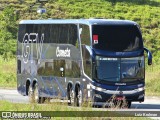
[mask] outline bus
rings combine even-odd
[[[104,104],[109,101],[115,101],[114,104],[118,101],[126,101],[128,107],[130,107],[132,102],[143,102],[145,97],[145,50],[148,60],[148,65],[152,65],[152,54],[148,49],[144,47],[142,36],[139,25],[136,22],[127,20],[105,19],[53,19],[49,19],[47,20],[24,20],[20,21],[19,26],[17,46],[17,89],[20,94],[25,96],[29,96],[29,100],[34,102],[41,103],[48,99],[56,99],[67,100],[69,105],[81,106],[85,102],[89,102],[93,105],[97,105]]]

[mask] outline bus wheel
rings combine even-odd
[[[131,101],[128,101],[127,104],[127,108],[130,108],[131,106]]]
[[[37,82],[32,89],[31,85],[29,88],[29,94],[28,92],[30,102],[39,103],[44,103],[45,99],[44,97],[39,97],[38,88]]]
[[[123,108],[130,108],[131,106],[131,101],[120,101],[120,106],[118,107]]]
[[[34,94],[34,99],[36,103],[44,103],[45,99],[44,97],[39,97],[38,87],[37,82],[34,87],[34,92],[33,90]]]
[[[30,85],[28,89],[28,92],[29,102],[33,103],[34,102],[34,98],[32,86]]]
[[[73,105],[74,101],[74,92],[72,88],[70,87],[69,86],[68,95],[68,105]]]
[[[44,100],[46,103],[50,103],[51,98],[44,98]]]
[[[81,91],[80,87],[78,87],[76,97],[75,95],[75,100],[76,106],[82,106],[82,89]]]

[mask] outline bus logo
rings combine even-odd
[[[67,49],[60,49],[60,47],[57,47],[56,52],[56,56],[59,57],[70,57],[70,49],[66,48]]]
[[[43,44],[44,38],[44,34],[43,32],[40,36],[38,33],[26,33],[23,38],[22,47],[22,55],[24,63],[28,63],[30,56],[33,55],[33,46],[34,48],[33,44],[35,44],[36,50],[36,55],[37,59],[41,59]],[[32,61],[31,62],[32,64]]]

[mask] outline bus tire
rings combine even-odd
[[[34,102],[33,90],[31,85],[29,85],[28,92],[29,102],[32,103]]]
[[[71,86],[68,86],[68,105],[72,106],[74,103],[74,92]]]
[[[44,98],[44,100],[46,103],[50,103],[51,99],[52,98]]]
[[[28,92],[30,102],[35,103],[44,103],[45,99],[44,97],[39,97],[38,88],[38,86],[36,82],[33,88],[32,88],[31,84],[29,88],[29,94]]]
[[[127,108],[130,108],[131,107],[131,103],[133,102],[129,101],[127,103]]]
[[[77,89],[77,94],[75,96],[75,102],[76,106],[80,106],[78,107],[82,106],[82,101],[83,103],[82,99],[83,100],[82,95],[82,91],[79,86]]]
[[[130,108],[131,106],[131,101],[124,101],[126,102],[122,101],[118,101],[121,103],[119,104],[120,106],[118,107],[123,108]]]
[[[34,98],[36,103],[41,103],[39,104],[44,103],[45,99],[44,97],[39,97],[39,91],[38,93],[39,88],[38,90],[38,85],[39,84],[35,83],[34,89],[33,93],[34,91]]]

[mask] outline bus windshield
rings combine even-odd
[[[137,26],[138,25],[94,25],[92,26],[93,48],[102,50],[113,51],[119,52],[128,51],[135,51],[141,49],[143,49],[143,43],[141,33]]]
[[[139,57],[125,58],[109,58],[100,56],[96,56],[96,67],[95,71],[96,79],[105,81],[118,82],[128,82],[137,80],[141,80],[144,79],[144,58],[143,56]]]

